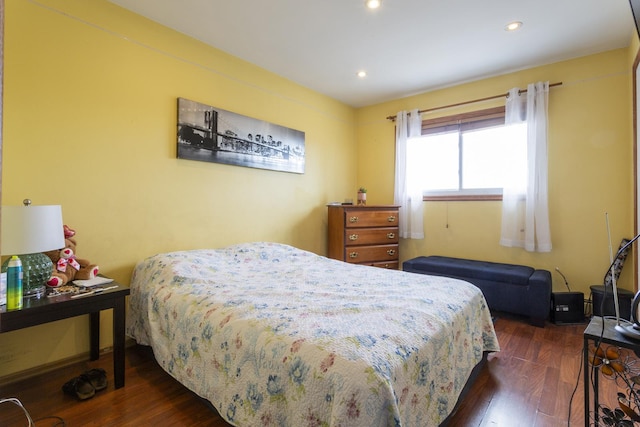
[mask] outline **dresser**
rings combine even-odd
[[[400,206],[390,205],[369,206],[349,205],[328,205],[328,256],[331,258],[357,264],[361,264],[393,269],[399,269],[399,220],[398,215]]]

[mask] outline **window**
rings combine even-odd
[[[429,200],[470,199],[501,199],[503,188],[507,185],[526,185],[526,129],[524,125],[512,126],[504,126],[504,107],[466,114],[425,121],[422,126],[422,136],[409,139],[407,146],[407,166],[411,186],[416,185],[422,189],[424,197]]]

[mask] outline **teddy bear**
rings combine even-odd
[[[77,258],[75,254],[76,247],[75,232],[76,231],[64,224],[65,247],[59,250],[53,250],[44,253],[53,261],[53,270],[51,278],[47,281],[47,285],[51,287],[60,287],[76,279],[81,280],[94,279],[98,273],[99,267],[85,259]]]

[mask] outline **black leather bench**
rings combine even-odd
[[[551,273],[546,270],[539,270],[526,266],[439,256],[422,256],[403,262],[403,270],[410,272],[450,277],[468,281],[481,289],[491,310],[527,316],[533,325],[543,327],[550,311],[552,284]]]

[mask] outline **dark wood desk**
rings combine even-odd
[[[23,308],[18,310],[7,310],[6,305],[0,306],[0,333],[12,331],[81,315],[88,314],[90,322],[90,360],[97,360],[99,356],[100,320],[100,310],[113,309],[113,342],[114,384],[116,389],[124,386],[125,346],[125,298],[130,292],[129,288],[114,282],[102,286],[105,287],[117,285],[117,288],[106,290],[100,293],[74,298],[69,294],[52,297],[43,296],[39,299],[26,297],[23,301]]]
[[[590,424],[589,413],[591,407],[593,410],[595,426],[599,425],[599,398],[598,393],[599,377],[600,373],[596,369],[596,375],[593,376],[593,383],[590,382],[590,372],[591,368],[590,364],[589,341],[593,341],[595,346],[600,341],[601,343],[632,350],[636,354],[640,354],[640,341],[629,339],[614,329],[616,325],[615,319],[611,319],[594,316],[585,330],[583,335],[584,343],[583,351],[584,391],[584,396],[585,426],[588,427],[594,424]],[[593,406],[591,406],[591,400],[589,394],[591,386],[593,386]],[[603,327],[603,319],[604,321],[604,330]]]

